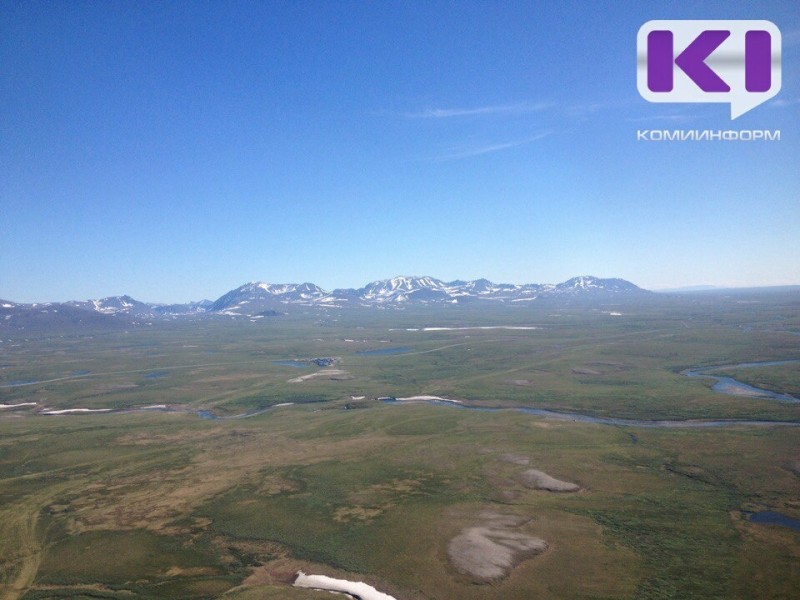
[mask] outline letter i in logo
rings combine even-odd
[[[772,37],[768,31],[762,30],[752,30],[745,33],[745,87],[748,92],[768,92],[771,87],[771,47]]]
[[[734,119],[776,95],[781,88],[781,35],[777,27],[769,21],[650,21],[640,28],[637,40],[637,85],[641,96],[651,102],[675,102],[685,103],[706,102],[729,103],[731,107],[731,118]]]

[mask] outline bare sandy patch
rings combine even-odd
[[[527,535],[516,530],[531,520],[523,517],[504,515],[488,511],[480,514],[481,524],[466,528],[449,542],[447,550],[448,556],[454,567],[461,573],[469,576],[479,583],[486,583],[506,577],[514,567],[527,558],[534,556],[547,550],[548,544],[543,539]]]
[[[520,454],[512,453],[507,453],[500,456],[503,461],[518,465],[524,466],[528,465],[530,461],[528,457]]]
[[[601,372],[596,370],[585,367],[576,367],[571,369],[572,374],[587,375],[601,375]]]
[[[524,484],[535,489],[544,490],[554,492],[578,492],[581,488],[577,484],[557,479],[540,470],[534,469],[529,469],[522,473],[521,477]]]
[[[182,568],[178,566],[172,566],[164,573],[168,577],[193,577],[207,575],[214,575],[218,574],[218,570],[211,567],[196,567]]]
[[[533,384],[534,383],[529,380],[525,379],[516,379],[508,381],[509,384],[516,386],[525,387],[529,387],[533,385]]]
[[[334,514],[334,520],[338,522],[349,522],[355,520],[369,522],[382,514],[385,510],[392,506],[380,507],[374,507],[355,506],[351,507],[341,507],[337,509]]]
[[[280,558],[268,561],[264,564],[253,568],[251,573],[242,583],[243,586],[281,585],[291,585],[299,569],[306,566],[306,562],[287,556],[282,556]]]
[[[300,383],[308,380],[317,379],[326,379],[336,381],[354,379],[347,371],[340,369],[323,369],[321,370],[310,374],[297,377],[288,380],[289,383]]]
[[[272,496],[287,493],[293,493],[298,491],[302,488],[298,482],[288,479],[279,475],[270,475],[263,479],[256,491],[259,495]]]

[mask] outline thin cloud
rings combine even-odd
[[[691,121],[697,118],[695,115],[685,114],[660,114],[662,115],[657,115],[642,117],[631,118],[627,121],[636,122],[645,122],[658,120],[658,121],[681,122]]]
[[[779,98],[779,99],[774,100],[769,104],[775,108],[781,108],[790,106],[794,106],[800,104],[800,98],[788,99]]]
[[[629,97],[606,101],[590,102],[579,104],[573,104],[564,107],[564,112],[571,117],[585,117],[609,110],[616,110],[623,109],[639,101],[639,98]]]
[[[526,139],[503,143],[493,144],[475,147],[452,153],[421,159],[428,161],[443,161],[463,159],[488,154],[519,147],[529,144],[549,136],[552,133],[548,131]]]
[[[454,108],[450,109],[438,108],[430,108],[422,111],[409,113],[404,113],[404,116],[411,118],[430,119],[443,119],[460,117],[481,116],[512,116],[538,112],[544,110],[553,106],[552,103],[517,103],[519,104],[500,105],[496,105],[468,108]]]

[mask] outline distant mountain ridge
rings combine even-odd
[[[255,314],[265,309],[273,309],[293,305],[343,308],[349,306],[376,307],[398,307],[408,305],[460,304],[480,301],[493,301],[499,303],[517,303],[545,299],[602,298],[651,294],[624,279],[602,279],[591,276],[575,277],[559,284],[496,284],[486,279],[447,282],[428,276],[399,276],[389,279],[374,281],[361,288],[336,289],[329,292],[312,283],[292,284],[270,284],[262,282],[251,282],[230,291],[213,303],[209,311],[233,316]]]
[[[70,322],[81,321],[81,315],[124,317],[134,320],[168,319],[219,315],[248,317],[279,314],[293,306],[326,308],[366,307],[393,308],[415,305],[460,305],[480,302],[515,305],[548,300],[567,303],[577,301],[588,302],[641,296],[652,294],[623,279],[604,279],[591,276],[574,277],[559,284],[497,284],[485,279],[446,282],[430,276],[400,276],[371,282],[360,289],[345,288],[328,291],[312,283],[273,284],[264,282],[250,282],[226,293],[215,301],[206,300],[181,304],[158,304],[141,302],[127,295],[92,300],[57,303],[19,304],[0,300],[0,325],[10,325],[21,316],[39,321],[47,314],[60,319],[69,316]]]

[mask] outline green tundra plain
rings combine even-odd
[[[465,599],[792,598],[800,588],[800,530],[750,521],[749,514],[767,510],[800,520],[800,403],[717,393],[712,379],[684,376],[686,368],[721,366],[719,373],[764,389],[800,397],[800,362],[741,369],[740,363],[800,360],[800,295],[796,293],[698,294],[597,308],[541,306],[325,310],[308,309],[260,319],[202,318],[110,329],[0,331],[0,579],[0,599],[329,598],[329,593],[290,587],[297,570],[367,583],[399,600]],[[514,534],[545,540],[546,551],[518,556],[504,576],[486,580],[455,565],[448,549],[456,536],[500,517]],[[521,407],[603,418],[676,422],[669,426],[600,422],[519,412]],[[530,485],[530,468],[575,485],[578,491],[551,491]],[[447,403],[380,399],[434,396],[492,410],[470,410]],[[710,420],[765,421],[709,427],[685,426]],[[43,414],[81,408],[107,412]]]

